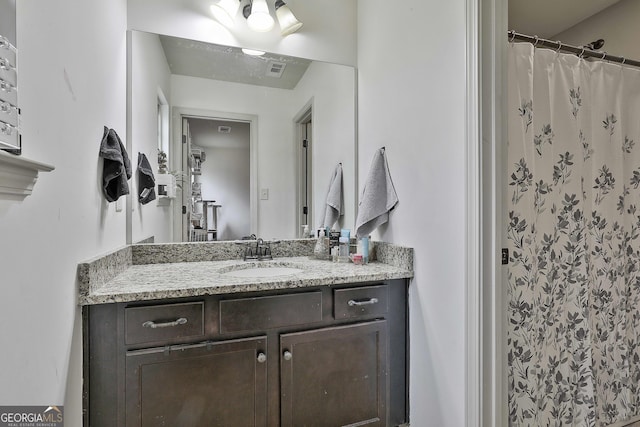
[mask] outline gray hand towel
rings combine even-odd
[[[398,199],[390,174],[384,148],[376,151],[374,155],[368,176],[360,199],[358,213],[356,221],[356,237],[362,237],[367,236],[379,226],[387,222],[389,217],[389,211],[393,209],[398,203]]]
[[[138,192],[139,202],[144,205],[156,199],[155,186],[155,180],[153,172],[146,155],[142,153],[138,153]]]
[[[326,199],[326,208],[323,220],[321,226],[323,228],[329,227],[331,228],[343,213],[344,198],[343,191],[342,165],[340,162],[336,167],[330,181],[330,184]]]
[[[125,148],[116,132],[104,126],[103,137],[101,142],[99,155],[104,159],[103,168],[103,190],[105,197],[109,202],[113,202],[123,195],[129,194],[128,179],[131,179],[131,165]]]

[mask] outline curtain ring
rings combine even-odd
[[[559,40],[555,42],[558,44],[557,50],[556,48],[555,52],[557,53],[562,49],[562,45],[563,46],[561,41]]]
[[[515,30],[514,32],[513,30],[508,32],[510,36],[509,42],[512,43],[514,42],[515,38]]]
[[[582,59],[585,52],[585,48],[582,48],[580,54],[578,55],[580,59],[581,58]]]
[[[603,52],[602,55],[601,60],[604,60],[607,55],[606,52]]]
[[[539,37],[536,35],[534,35],[534,47],[536,47],[539,41]]]
[[[624,65],[626,61],[626,58],[624,57],[622,57],[622,60],[621,65]]]

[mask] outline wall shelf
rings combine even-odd
[[[0,200],[22,200],[27,196],[31,194],[38,177],[39,172],[49,172],[55,169],[55,167],[47,164],[27,159],[21,156],[16,156],[0,151]]]

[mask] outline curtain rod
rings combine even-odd
[[[509,42],[513,42],[514,40],[530,42],[536,47],[546,47],[557,51],[570,52],[582,58],[589,57],[630,66],[640,67],[640,61],[632,60],[617,56],[607,54],[606,52],[599,52],[584,48],[563,43],[560,41],[554,41],[533,36],[522,34],[512,30],[508,32],[508,38]]]

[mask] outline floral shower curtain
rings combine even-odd
[[[508,353],[509,419],[512,426],[605,426],[640,415],[640,70],[600,61],[590,61],[545,49],[536,49],[528,42],[509,45],[508,120],[508,244],[510,256],[508,271]]]

